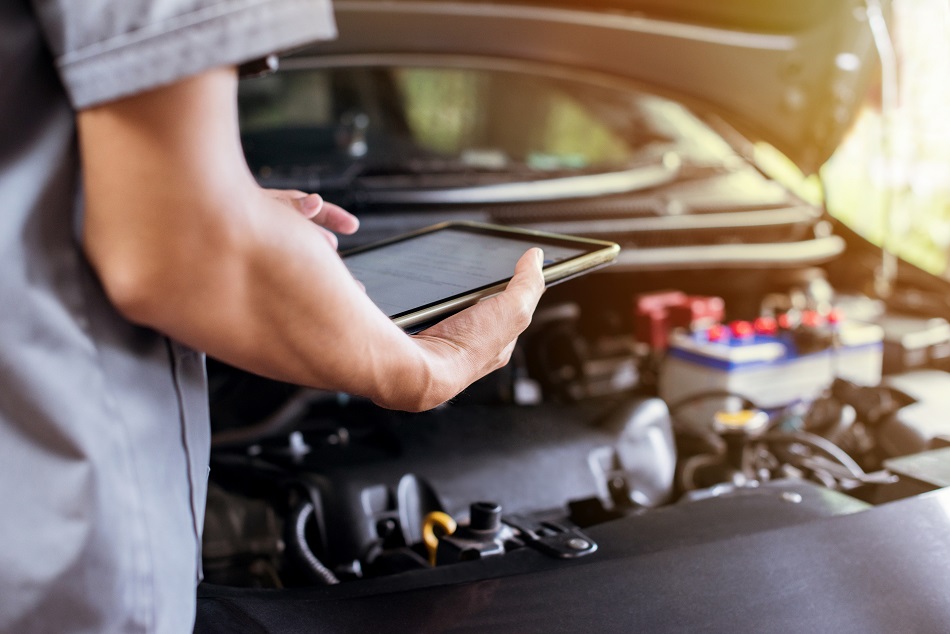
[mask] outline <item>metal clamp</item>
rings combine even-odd
[[[514,529],[518,538],[527,546],[553,557],[563,559],[573,559],[592,554],[598,549],[598,545],[578,528],[565,526],[554,522],[545,521],[535,524],[519,517],[505,516],[503,522]]]

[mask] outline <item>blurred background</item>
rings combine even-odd
[[[950,98],[950,0],[893,0],[893,17],[889,25],[895,46],[894,65],[897,80],[891,110],[881,95],[887,72],[868,96],[866,105],[846,141],[821,171],[830,212],[876,244],[885,245],[906,260],[934,274],[950,278]]]

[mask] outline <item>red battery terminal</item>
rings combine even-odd
[[[724,340],[727,335],[727,329],[721,324],[716,324],[709,327],[706,333],[708,341],[713,342],[719,342]]]
[[[754,328],[756,333],[763,335],[775,335],[778,330],[778,322],[774,317],[768,316],[759,316],[753,323]]]
[[[798,326],[801,322],[801,318],[799,312],[795,310],[780,314],[777,319],[777,324],[781,330],[792,330]]]
[[[801,320],[801,326],[808,328],[817,328],[824,325],[825,319],[818,311],[810,310],[802,311]]]
[[[733,337],[737,339],[744,340],[752,338],[755,334],[755,330],[753,324],[747,321],[735,321],[730,323],[730,330]]]

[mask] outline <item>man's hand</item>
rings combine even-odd
[[[542,272],[543,254],[541,249],[535,248],[525,253],[516,264],[515,274],[504,291],[444,320],[413,337],[414,341],[424,350],[433,376],[431,388],[419,403],[398,403],[398,409],[423,410],[429,409],[453,397],[470,384],[508,363],[518,337],[526,328],[545,288]]]
[[[314,193],[308,194],[299,190],[264,189],[272,197],[289,205],[321,228],[323,234],[333,249],[338,249],[338,241],[335,234],[351,235],[357,231],[360,223],[356,217],[337,205],[324,201],[319,195]]]
[[[82,239],[84,248],[111,302],[129,320],[154,329],[238,367],[282,381],[365,396],[386,407],[421,411],[439,404],[507,360],[515,339],[526,327],[543,288],[537,253],[522,257],[507,290],[412,338],[404,333],[372,303],[335,253],[336,239],[330,232],[351,233],[359,225],[352,215],[312,194],[261,190],[246,165],[239,142],[234,69],[217,69],[158,89],[80,112],[77,118],[86,200]]]

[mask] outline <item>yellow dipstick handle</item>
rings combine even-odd
[[[439,527],[444,535],[450,535],[455,532],[457,525],[456,521],[449,515],[440,511],[435,511],[426,515],[422,530],[423,540],[429,552],[429,562],[434,567],[436,563],[436,555],[440,538],[435,534],[435,527]]]

